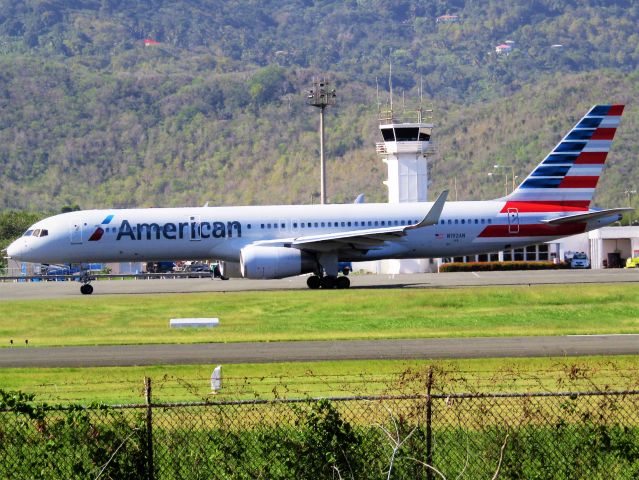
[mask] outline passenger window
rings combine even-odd
[[[478,219],[475,219],[474,222],[476,224],[478,224]]]
[[[405,225],[405,221],[403,220],[400,221],[401,225]],[[444,223],[443,219],[442,222],[443,223]]]
[[[450,219],[448,219],[448,223],[449,225],[452,224],[452,220]]]
[[[295,221],[293,224],[293,228],[297,228],[297,224]],[[263,229],[263,224],[262,227]]]
[[[315,222],[314,225],[315,228],[319,227],[319,226],[318,222]]]
[[[347,226],[350,227],[351,227],[351,222],[347,222]]]
[[[343,227],[347,226],[345,224],[345,222],[341,222],[341,226]]]
[[[271,224],[269,222],[267,225],[268,230],[269,229],[271,228]]]
[[[491,224],[492,222],[491,218],[490,220],[489,218],[487,221],[488,224]]]
[[[282,223],[281,226],[282,229],[285,229],[286,228],[286,224],[284,223]]]
[[[483,224],[485,223],[485,219],[482,218],[480,221],[482,225]]]
[[[461,219],[461,224],[465,224],[465,219]]]
[[[376,220],[374,223],[374,226],[378,226],[379,224],[378,220],[377,222]]]
[[[368,221],[368,226],[372,226],[372,222],[370,221]]]
[[[265,225],[263,224],[261,224],[261,228],[264,229],[265,227]]]
[[[354,227],[355,225],[357,228],[358,224],[358,221],[355,221],[354,223]]]
[[[454,221],[455,224],[458,224],[459,222],[458,218],[457,220],[456,218]]]
[[[385,226],[385,221],[381,221],[381,226]]]
[[[250,229],[251,229],[251,224],[249,224],[251,223],[247,224],[247,228]],[[115,227],[114,229],[114,234],[115,232]]]

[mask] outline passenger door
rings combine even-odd
[[[509,208],[508,211],[509,234],[519,234],[519,227],[518,208]]]
[[[79,221],[74,221],[69,224],[70,230],[70,244],[83,244],[82,222],[78,220]]]

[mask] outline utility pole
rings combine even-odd
[[[635,189],[630,189],[623,191],[626,196],[628,200],[628,207],[632,207],[632,197],[637,194],[637,190]],[[632,226],[633,217],[633,213],[631,210],[629,213],[629,226]]]
[[[325,80],[313,79],[313,88],[308,91],[308,104],[320,108],[320,167],[320,204],[326,204],[326,178],[325,169],[324,146],[324,111],[327,106],[336,104],[336,93],[335,89],[329,90],[329,81]]]

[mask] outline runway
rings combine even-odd
[[[639,269],[604,269],[602,270],[554,270],[495,272],[463,272],[390,275],[386,274],[368,275],[351,275],[351,289],[390,288],[446,288],[505,285],[524,285],[639,282]],[[261,280],[231,279],[227,281],[213,280],[209,278],[193,279],[137,280],[104,280],[93,283],[94,291],[93,296],[104,295],[157,294],[211,292],[297,290],[306,290],[306,275],[278,280]],[[20,300],[81,297],[79,282],[0,282],[0,300]]]
[[[512,337],[501,337],[360,341],[317,341],[254,343],[224,343],[181,345],[151,345],[37,348],[0,348],[0,368],[31,367],[82,367],[191,364],[221,364],[355,360],[412,359],[438,359],[570,356],[603,355],[639,355],[639,334],[619,335]]]

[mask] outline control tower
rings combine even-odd
[[[388,177],[384,184],[388,187],[389,203],[414,202],[424,202],[428,200],[428,172],[427,168],[428,158],[435,153],[435,147],[431,139],[434,123],[425,123],[422,108],[415,111],[405,111],[399,116],[394,115],[393,110],[380,111],[379,117],[380,129],[384,141],[376,143],[377,154],[381,155],[388,168]]]
[[[379,126],[383,141],[376,143],[376,150],[388,168],[388,177],[384,183],[388,189],[388,203],[417,202],[428,202],[428,159],[433,156],[436,151],[432,138],[434,124],[424,121],[431,118],[432,110],[423,111],[421,107],[417,110],[410,111],[403,110],[401,114],[394,114],[392,108],[388,110],[379,112]],[[408,259],[406,260],[386,260],[379,262],[380,273],[396,274],[403,273],[415,273],[431,271],[435,268],[431,259]],[[424,113],[429,115],[427,119]]]

